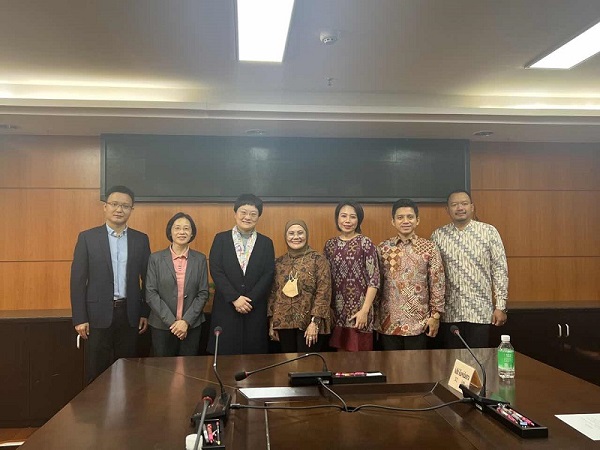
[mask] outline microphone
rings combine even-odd
[[[486,372],[484,367],[474,353],[462,336],[459,329],[455,324],[450,327],[450,332],[459,338],[480,367],[482,374],[482,387],[479,395],[477,394],[463,384],[459,385],[464,397],[473,398],[479,409],[482,409],[484,405],[497,405],[499,401],[486,398],[486,387],[487,383],[486,378]]]
[[[227,420],[231,402],[231,395],[225,391],[224,386],[217,370],[217,362],[219,337],[222,332],[222,327],[218,326],[214,330],[215,340],[216,338],[215,346],[215,350],[213,364],[213,371],[220,385],[220,395],[217,397],[215,403],[211,402],[206,412],[206,420],[220,419]],[[198,403],[191,419],[193,424],[201,408],[201,403]]]
[[[316,385],[320,384],[319,379],[323,380],[324,384],[329,384],[332,378],[332,374],[328,369],[326,362],[323,356],[318,353],[308,353],[267,366],[251,371],[243,371],[236,373],[234,377],[236,381],[241,381],[254,374],[302,359],[312,356],[318,356],[323,362],[323,371],[319,372],[291,372],[288,374],[290,383],[291,386],[308,385]]]
[[[458,327],[455,325],[450,326],[450,332],[458,337],[473,357],[479,366],[481,370],[482,374],[482,383],[483,385],[480,394],[482,397],[486,397],[486,373],[484,367],[479,360],[475,355],[470,347],[467,343],[463,338]]]
[[[201,433],[202,427],[204,424],[208,407],[213,404],[214,400],[216,396],[216,391],[213,387],[209,386],[203,390],[202,395],[202,401],[203,405],[201,414],[199,422],[198,421],[197,435],[193,449],[196,450],[198,449]],[[194,416],[191,418],[194,419]]]
[[[219,340],[219,336],[223,331],[221,326],[216,326],[214,330],[215,340],[215,350],[213,364],[213,371],[220,385],[220,395],[215,403],[211,405],[207,413],[207,419],[216,419],[220,418],[227,419],[231,401],[231,395],[226,392],[217,368],[217,363]]]
[[[221,392],[221,398],[228,394],[226,394],[223,384],[218,372],[217,367],[217,359],[218,349],[219,337],[222,332],[222,327],[218,326],[214,328],[215,342],[215,351],[213,363],[213,371],[219,383]]]

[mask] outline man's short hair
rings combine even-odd
[[[470,202],[473,203],[471,195],[469,191],[461,189],[457,190],[455,190],[449,193],[446,200],[446,203],[449,204],[450,197],[455,194],[462,193],[466,193],[469,198]]]
[[[336,206],[334,218],[336,227],[341,233],[341,228],[339,227],[338,220],[341,209],[345,206],[351,206],[355,211],[357,216],[358,222],[356,229],[356,232],[361,233],[361,225],[364,218],[364,211],[361,205],[357,202],[353,200],[346,200],[341,202]]]
[[[241,194],[236,200],[233,209],[235,213],[241,206],[248,205],[254,206],[258,209],[259,218],[262,214],[263,208],[263,201],[258,197],[253,194]]]
[[[168,222],[166,228],[166,236],[168,240],[172,243],[173,242],[172,233],[172,228],[175,221],[181,218],[185,218],[190,222],[192,233],[189,243],[191,243],[195,238],[197,233],[197,229],[194,221],[191,216],[187,214],[182,212],[177,212]]]
[[[127,187],[123,185],[115,185],[117,186],[113,186],[106,191],[106,200],[108,200],[109,196],[114,193],[120,193],[128,195],[131,199],[133,205],[135,202],[135,196],[133,191]]]
[[[396,213],[399,208],[406,207],[412,208],[417,218],[419,217],[419,209],[416,203],[413,201],[409,199],[398,199],[392,206],[392,218],[394,218]]]

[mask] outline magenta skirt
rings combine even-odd
[[[329,344],[332,347],[349,351],[368,351],[373,350],[373,332],[361,332],[354,328],[348,328],[336,326],[333,331],[330,339]]]

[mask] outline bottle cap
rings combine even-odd
[[[501,335],[501,341],[504,342],[510,342],[510,335]]]

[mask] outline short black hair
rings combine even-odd
[[[166,236],[168,240],[172,243],[173,242],[172,233],[172,228],[175,221],[181,218],[185,218],[190,222],[192,233],[189,243],[191,243],[195,238],[197,233],[197,229],[194,221],[191,216],[187,214],[182,212],[177,212],[168,222],[166,228]]]
[[[459,190],[455,190],[449,193],[446,200],[446,203],[449,204],[450,197],[455,194],[462,193],[466,193],[469,198],[470,202],[473,203],[471,195],[469,191],[461,189],[457,189]]]
[[[241,206],[248,205],[254,206],[258,209],[259,217],[262,215],[263,207],[263,201],[258,197],[253,194],[241,194],[236,200],[233,209],[235,213]]]
[[[392,218],[394,218],[396,213],[399,208],[406,207],[412,208],[417,218],[419,217],[419,209],[416,203],[413,201],[409,199],[398,199],[392,206]]]
[[[113,186],[106,191],[106,195],[105,197],[106,201],[107,201],[110,195],[114,193],[120,193],[128,195],[132,200],[132,206],[135,202],[135,196],[133,191],[127,187],[123,185],[115,185],[117,186]]]
[[[357,202],[353,200],[346,200],[341,202],[336,206],[334,218],[336,227],[341,233],[341,229],[338,223],[339,215],[341,210],[344,206],[348,206],[352,207],[355,211],[357,216],[358,222],[357,229],[356,227],[356,232],[361,233],[361,225],[364,218],[364,211],[361,205]]]

